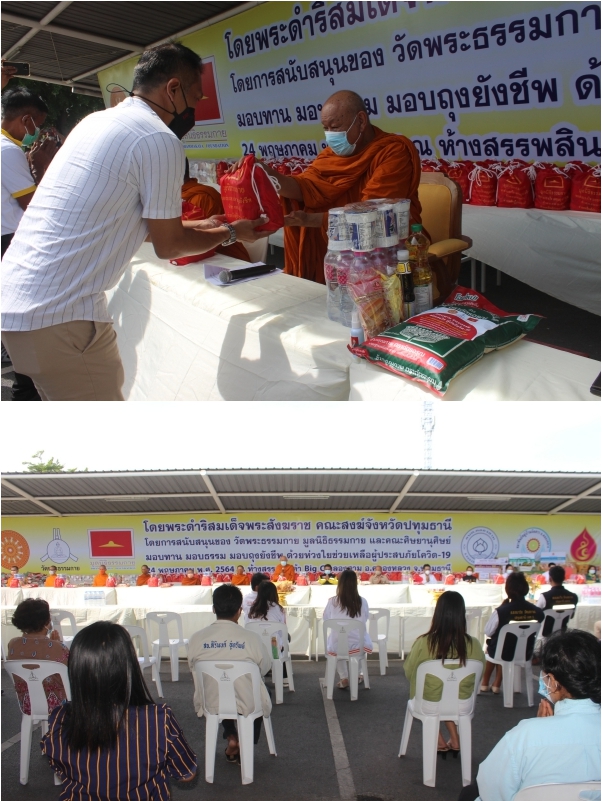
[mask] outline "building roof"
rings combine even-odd
[[[316,469],[200,469],[192,470],[52,473],[5,473],[2,478],[3,501],[2,511],[5,516],[56,516],[169,513],[328,512],[417,513],[473,513],[482,512],[567,515],[600,513],[600,476],[594,473],[572,473],[430,470]]]
[[[167,40],[176,39],[259,4],[255,2],[41,2],[29,0],[25,2],[3,2],[1,10],[2,30],[2,60],[30,62],[31,79],[73,86],[73,91],[101,96],[97,75],[98,71],[143,52],[146,48]]]

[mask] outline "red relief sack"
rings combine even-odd
[[[275,179],[268,175],[261,164],[257,163],[254,156],[250,154],[244,157],[241,167],[234,172],[223,176],[220,181],[222,200],[227,220],[231,222],[242,219],[256,219],[263,215],[267,215],[269,221],[254,230],[261,232],[273,232],[283,227],[284,221],[282,207],[278,193],[280,187]]]
[[[573,174],[570,203],[570,209],[576,211],[601,212],[601,171],[600,164],[581,172],[577,171]]]
[[[508,208],[532,208],[534,204],[532,180],[529,175],[529,168],[520,167],[519,165],[510,164],[503,169],[498,176],[497,193],[497,206]]]
[[[206,214],[201,208],[187,201],[182,201],[182,220],[201,220],[206,219]],[[188,256],[170,260],[170,263],[175,266],[183,266],[192,263],[202,261],[214,255],[216,251],[214,249],[201,254]]]
[[[421,161],[421,172],[441,172],[441,166],[440,162],[435,159],[426,159]]]
[[[535,208],[547,210],[569,210],[571,191],[571,178],[563,171],[557,167],[550,165],[539,171],[536,176],[535,181]]]
[[[461,162],[450,162],[442,165],[442,171],[452,180],[459,184],[462,192],[463,203],[467,203],[470,192],[469,172],[474,168],[474,163],[469,161]]]
[[[496,206],[497,177],[493,171],[477,163],[469,173],[470,191],[468,202],[472,205],[489,206]]]

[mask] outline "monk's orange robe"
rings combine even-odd
[[[137,577],[136,582],[136,586],[146,586],[150,577],[150,573],[148,574],[142,574]]]
[[[93,583],[93,587],[102,587],[106,586],[106,582],[108,577],[107,573],[103,574],[98,573],[94,578]]]
[[[200,208],[205,212],[206,218],[216,215],[224,215],[224,210],[220,193],[212,187],[201,184],[195,179],[190,179],[183,184],[182,191],[182,199]],[[243,261],[251,262],[251,259],[247,251],[242,242],[236,242],[227,247],[218,246],[215,251]]]
[[[200,579],[196,576],[189,578],[185,576],[182,580],[182,586],[197,586],[201,584],[201,583]]]
[[[245,574],[241,575],[235,574],[231,577],[231,583],[236,586],[250,585],[251,580],[249,575]]]
[[[411,200],[410,223],[421,223],[421,208],[418,198],[418,188],[421,172],[420,159],[414,144],[406,137],[385,132],[374,126],[375,138],[357,154],[345,157],[338,156],[328,147],[321,152],[307,170],[298,176],[291,176],[299,183],[303,196],[302,203],[283,199],[285,214],[294,209],[301,208],[310,213],[326,212],[330,209],[344,206],[349,203],[378,198],[407,198]],[[327,230],[328,215],[325,213],[322,228],[284,227],[285,255],[285,273],[325,284],[323,265],[328,243]]]
[[[291,582],[295,580],[295,571],[293,565],[289,564],[283,567],[280,563],[276,567],[273,577],[274,581],[275,580],[282,576],[286,580],[291,581]]]
[[[55,587],[56,576],[48,575],[45,581],[44,587]]]

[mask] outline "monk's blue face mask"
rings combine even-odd
[[[355,143],[350,143],[347,138],[347,134],[356,121],[358,115],[357,114],[347,130],[343,132],[339,132],[325,131],[325,138],[328,146],[333,150],[336,155],[343,156],[351,155],[355,150],[361,131]]]

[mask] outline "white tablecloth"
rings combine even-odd
[[[175,605],[184,604],[190,605],[195,604],[210,604],[212,597],[212,586],[179,586],[175,585],[163,587],[117,587],[115,603],[121,606],[132,607],[142,607],[157,610],[161,609],[166,605],[170,607]]]
[[[23,594],[21,588],[15,588],[1,587],[1,603],[2,607],[9,606],[17,606],[23,599]]]
[[[535,209],[512,209],[463,205],[462,232],[472,238],[473,246],[467,254],[547,294],[596,314],[600,315],[600,214],[585,212],[559,211],[547,211]]]
[[[105,599],[106,604],[116,604],[117,600],[116,591],[114,588],[99,587],[61,588],[51,588],[42,587],[38,588],[22,588],[23,599],[30,598],[41,598],[47,601],[51,608],[78,607],[85,607],[86,603],[84,599],[86,592],[91,592],[102,593]]]
[[[130,400],[347,400],[349,392],[348,373],[347,330],[326,318],[325,286],[281,274],[227,287],[216,287],[204,280],[204,269],[201,263],[176,268],[156,257],[151,244],[145,244],[139,250],[116,288],[108,293],[109,311],[114,320],[126,377],[123,395]],[[209,261],[226,267],[240,265],[238,261],[218,254]]]
[[[475,402],[510,401],[600,401],[599,397],[590,393],[589,388],[600,371],[600,362],[541,345],[522,340],[500,351],[487,354],[478,362],[453,379],[447,392],[442,398],[437,398],[422,385],[361,360],[352,364],[350,368],[350,401],[414,401],[428,398],[440,401],[464,401]]]

